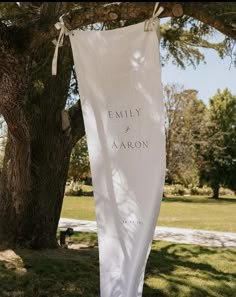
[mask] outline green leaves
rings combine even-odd
[[[185,90],[181,87],[176,85],[168,85],[164,87],[164,92],[166,115],[166,134],[167,170],[166,181],[172,183],[180,183],[186,186],[197,185],[200,181],[200,185],[206,184],[212,187],[215,197],[217,197],[220,186],[228,187],[232,190],[236,191],[236,97],[227,89],[222,91],[218,90],[216,95],[211,98],[209,108],[206,108],[203,102],[196,97],[197,92],[193,90]]]
[[[82,180],[80,179],[87,177],[85,176],[90,176],[90,166],[88,154],[87,143],[85,135],[84,137],[79,140],[73,149],[71,154],[70,165],[68,176],[73,178],[75,180]]]
[[[167,168],[168,170],[166,178],[167,182],[174,183],[180,183],[186,186],[190,184],[194,185],[198,185],[198,173],[196,159],[196,148],[201,138],[200,132],[204,123],[203,119],[206,107],[202,101],[197,98],[197,90],[184,90],[183,87],[176,85],[167,85],[164,89],[164,94],[166,117],[166,140],[167,162]]]
[[[195,68],[200,63],[205,61],[205,57],[201,51],[202,48],[206,48],[216,50],[220,58],[223,58],[231,53],[232,42],[229,38],[224,40],[220,42],[213,42],[209,41],[211,36],[216,32],[214,29],[198,21],[186,16],[180,19],[172,19],[161,26],[161,46],[163,50],[162,60],[164,64],[168,61],[172,59],[173,64],[177,65],[184,69],[185,69],[187,65],[191,65]]]
[[[218,186],[223,186],[228,187],[233,190],[236,190],[236,136],[236,97],[227,89],[222,91],[218,90],[216,95],[210,99],[210,107],[205,119],[206,123],[205,130],[202,134],[203,141],[200,148],[199,153],[201,157],[201,161],[200,172],[202,181],[213,187]]]

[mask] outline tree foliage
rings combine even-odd
[[[214,191],[214,197],[218,198],[219,187],[224,186],[236,191],[236,116],[236,97],[227,89],[221,91],[218,90],[217,94],[210,99],[210,107],[205,119],[205,129],[202,134],[202,141],[199,146],[200,166],[200,176],[202,181],[210,185]]]
[[[164,87],[165,112],[166,142],[167,166],[166,182],[171,183],[180,183],[186,186],[198,184],[198,172],[196,160],[197,145],[201,137],[200,128],[203,124],[203,119],[206,107],[202,101],[197,98],[197,90],[184,90],[183,86],[175,85],[168,85]]]
[[[87,144],[86,138],[84,135],[84,137],[80,139],[74,147],[71,154],[70,165],[68,176],[74,180],[75,181],[80,181],[84,178],[91,176],[90,169],[90,164],[89,160]]]

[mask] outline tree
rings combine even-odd
[[[8,2],[0,4],[0,112],[8,125],[8,137],[0,183],[0,241],[32,248],[57,247],[56,234],[63,198],[71,151],[76,142],[84,135],[84,128],[81,110],[79,101],[65,111],[73,63],[71,52],[67,40],[64,47],[60,49],[58,73],[56,77],[51,77],[51,64],[54,48],[51,40],[59,35],[54,26],[60,16],[66,13],[64,20],[68,29],[81,28],[99,22],[107,28],[124,26],[142,21],[148,18],[152,15],[154,3],[123,2],[58,2],[54,3],[46,2]],[[221,3],[201,2],[197,4],[193,2],[163,2],[164,11],[161,16],[181,17],[173,27],[167,27],[162,30],[163,42],[162,46],[166,46],[177,64],[182,60],[182,56],[186,57],[185,62],[198,62],[203,58],[195,46],[200,45],[215,48],[223,56],[228,52],[236,35],[234,18],[235,4],[231,2]],[[206,41],[205,36],[212,32],[208,25],[212,26],[228,36],[223,44],[215,45]],[[206,24],[199,26],[198,20]],[[190,29],[186,28],[186,24],[190,24]]]
[[[70,164],[68,176],[73,178],[74,182],[75,181],[79,180],[80,181],[84,178],[91,176],[90,169],[90,165],[87,145],[86,138],[84,135],[77,143],[74,147],[71,154]]]
[[[206,127],[202,135],[202,140],[199,151],[200,161],[200,172],[201,180],[213,188],[213,198],[219,198],[219,190],[220,186],[224,186],[236,191],[236,182],[235,184],[236,176],[236,98],[227,88],[223,91],[218,90],[216,95],[210,99],[210,106],[206,120]]]
[[[200,132],[200,128],[203,124],[203,120],[206,107],[202,101],[197,98],[197,90],[184,90],[183,86],[175,85],[168,85],[164,87],[165,117],[166,139],[166,152],[167,168],[166,181],[170,183],[180,183],[186,186],[191,184],[195,186],[198,182],[198,170],[196,160],[196,147],[201,137]]]

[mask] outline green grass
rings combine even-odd
[[[99,264],[96,234],[79,233],[71,239],[76,243],[77,242],[91,246],[90,248],[86,247],[78,250],[66,249],[62,249],[42,251],[16,250],[10,252],[3,249],[0,250],[0,297],[76,297],[80,296],[87,297],[99,297]],[[146,270],[143,297],[236,297],[236,249],[214,248],[208,248],[195,246],[154,241]]]
[[[160,226],[187,228],[229,232],[236,232],[236,198],[221,198],[217,200],[207,197],[174,197],[170,198],[164,198],[162,204],[158,224]],[[87,220],[95,220],[95,210],[93,197],[65,197],[61,216],[67,218],[71,218]]]
[[[85,220],[94,220],[96,219],[95,215],[95,211],[94,198],[92,197],[72,197],[66,196],[64,199],[61,217],[78,219]]]

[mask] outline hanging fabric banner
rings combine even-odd
[[[69,33],[79,88],[88,146],[92,174],[98,231],[100,271],[100,285],[101,297],[136,297],[142,295],[145,268],[160,208],[163,190],[165,171],[165,148],[164,111],[162,95],[161,72],[159,57],[159,44],[155,31],[144,31],[144,22],[123,28],[106,31],[83,31],[75,30]]]

